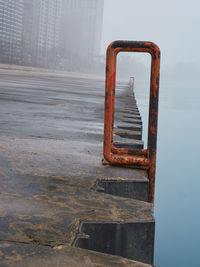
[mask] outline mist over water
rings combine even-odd
[[[200,234],[198,228],[200,220],[198,205],[200,201],[198,190],[200,185],[199,178],[199,159],[198,152],[200,148],[199,138],[200,134],[199,120],[200,116],[200,87],[199,83],[200,63],[200,54],[199,50],[200,44],[199,30],[200,20],[199,14],[200,4],[198,0],[186,1],[175,0],[163,1],[158,0],[137,2],[128,0],[121,1],[117,0],[108,0],[105,4],[103,40],[103,51],[109,42],[116,39],[152,41],[159,45],[161,52],[161,69],[158,137],[157,171],[156,184],[155,214],[156,222],[155,265],[162,267],[193,267],[200,266],[199,251]],[[141,81],[141,77],[135,74],[136,84],[136,97],[143,119],[145,128],[144,139],[146,139],[148,106],[148,100],[149,80]],[[147,61],[142,60],[144,69],[148,67]]]
[[[200,215],[198,211],[198,204],[200,199],[198,190],[200,185],[199,176],[199,156],[200,142],[199,144],[200,128],[198,124],[200,116],[200,96],[195,87],[190,88],[175,82],[161,82],[160,94],[158,138],[156,188],[155,203],[156,236],[155,243],[155,265],[163,267],[176,266],[186,267],[190,266],[195,267],[199,266],[199,260],[198,256],[200,235],[198,230],[200,221]],[[144,119],[148,113],[148,99],[144,94],[144,83],[136,83],[136,91],[139,108]],[[186,91],[193,91],[193,95],[187,96]],[[145,138],[147,131],[147,122],[144,123],[145,129]]]
[[[200,237],[198,227],[199,229],[200,216],[198,210],[199,196],[198,189],[200,185],[199,178],[199,167],[198,169],[199,159],[198,152],[200,148],[198,139],[200,134],[200,129],[198,123],[200,113],[199,109],[194,110],[187,107],[183,108],[174,108],[160,107],[160,121],[158,145],[158,157],[155,212],[156,222],[156,241],[155,258],[158,266],[189,266],[199,266],[199,259],[198,257]],[[190,106],[190,101],[187,102]]]

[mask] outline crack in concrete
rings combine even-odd
[[[29,241],[31,242],[22,241],[18,240],[0,239],[0,242],[4,242],[13,243],[27,245],[33,245],[38,246],[49,247],[53,249],[59,248],[58,249],[60,248],[58,247],[65,245],[63,244],[51,245],[47,243],[42,243],[41,241],[33,239]]]

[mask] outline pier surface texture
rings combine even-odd
[[[145,171],[106,165],[102,165],[104,90],[104,81],[87,78],[79,78],[56,74],[17,71],[1,70],[0,75],[0,179],[0,266],[90,266],[133,266],[144,267],[153,265],[154,235],[154,221],[151,204],[147,203],[148,191],[148,179]],[[130,95],[128,84],[118,83],[117,94],[115,126],[115,142],[120,146],[126,144],[133,145],[134,149],[142,148],[141,134],[142,130],[141,119],[134,99]]]

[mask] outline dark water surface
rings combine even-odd
[[[199,255],[200,251],[200,207],[200,129],[200,90],[197,86],[189,87],[176,83],[162,83],[160,90],[160,102],[159,117],[158,140],[157,168],[156,183],[155,210],[156,228],[155,251],[155,265],[159,267],[200,267],[200,259]],[[136,88],[139,107],[144,118],[147,116],[147,105],[148,101],[147,94],[141,89],[141,85]],[[144,128],[146,129],[147,123]]]

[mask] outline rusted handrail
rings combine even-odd
[[[135,78],[134,77],[130,77],[129,82],[129,86],[132,91],[134,90],[134,86]]]
[[[109,45],[107,51],[106,74],[105,106],[104,131],[104,157],[110,164],[119,165],[131,165],[132,167],[141,169],[148,170],[149,186],[149,202],[153,203],[154,201],[155,182],[156,162],[157,133],[158,108],[159,94],[160,59],[160,51],[157,45],[151,42],[129,41],[115,41]],[[147,149],[140,152],[134,152],[127,149],[119,148],[115,148],[113,141],[114,112],[115,102],[116,73],[116,60],[118,52],[143,52],[151,54],[151,75],[150,94],[149,115],[148,138],[148,144]]]

